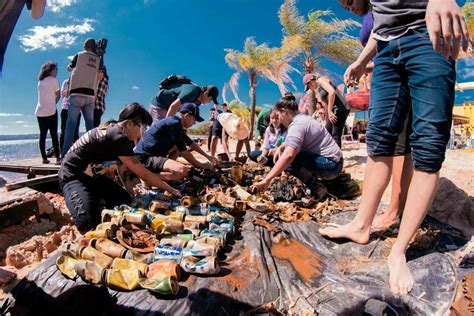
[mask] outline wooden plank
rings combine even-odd
[[[8,192],[4,191],[0,191],[0,208],[5,205],[24,199],[26,196],[30,196],[35,194],[39,192],[35,190],[27,187],[25,187],[17,190],[15,190]]]
[[[38,195],[38,191],[27,187],[26,187],[8,192],[0,192],[0,227],[6,227],[10,225],[19,223],[23,220],[39,212]]]
[[[25,187],[28,187],[40,184],[46,183],[53,182],[58,180],[58,175],[56,174],[52,174],[54,175],[49,175],[32,179],[6,184],[5,188],[7,192],[10,191]]]
[[[0,163],[0,171],[14,172],[28,174],[33,177],[36,175],[48,175],[57,173],[60,169],[60,165],[50,164],[43,164],[41,158],[32,158],[34,159],[17,160],[6,162]]]

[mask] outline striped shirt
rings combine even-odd
[[[107,79],[103,78],[105,79],[99,81],[98,86],[97,95],[95,101],[95,109],[100,110],[105,113],[105,97],[107,96],[108,90],[108,83]]]

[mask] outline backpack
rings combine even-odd
[[[185,76],[173,74],[168,76],[159,83],[159,88],[162,89],[167,89],[171,86],[177,84],[193,84],[195,85],[190,79]]]

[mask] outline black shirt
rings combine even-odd
[[[116,123],[112,123],[104,127],[98,127],[91,130],[78,139],[68,151],[62,163],[59,173],[60,180],[67,180],[83,173],[89,165],[101,164],[110,161],[119,160],[118,156],[134,156],[133,148],[135,144],[125,134],[122,127]]]

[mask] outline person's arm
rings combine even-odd
[[[376,54],[377,41],[373,37],[372,33],[367,44],[355,62],[350,65],[345,72],[344,77],[344,82],[346,85],[350,85],[354,82],[357,82],[360,78],[365,72],[366,66]]]
[[[444,42],[443,51],[444,57],[447,58],[450,56],[450,50],[453,59],[457,59],[460,50],[461,42],[463,51],[467,51],[470,41],[468,29],[462,13],[455,0],[429,0],[426,11],[425,19],[430,39],[433,45],[434,50],[438,52],[441,50],[441,43]],[[452,44],[451,46],[451,41],[453,38]]]
[[[69,72],[73,72],[72,71],[76,66],[77,61],[78,57],[78,55],[76,54],[71,61],[67,68],[68,73]]]
[[[191,164],[195,167],[201,169],[212,170],[214,169],[212,165],[209,163],[204,163],[204,164],[200,162],[187,150],[180,152],[180,155],[185,159]]]
[[[229,151],[228,144],[228,139],[229,137],[227,133],[226,134],[224,127],[222,130],[222,144],[224,151],[224,152],[228,157],[229,161],[233,162],[234,160]]]
[[[59,90],[55,92],[55,104],[57,104],[60,98],[60,91]]]
[[[253,185],[254,188],[258,191],[263,191],[270,185],[271,181],[289,166],[294,159],[298,153],[297,149],[287,145],[283,153],[269,173],[263,180]]]
[[[209,155],[204,151],[202,149],[196,142],[192,142],[192,143],[190,146],[191,149],[199,153],[205,157],[212,165],[216,165],[218,162],[216,158]]]
[[[179,98],[178,98],[171,104],[167,112],[166,117],[172,116],[176,114],[179,110],[181,105],[181,102]]]
[[[152,186],[154,186],[167,191],[176,196],[181,196],[181,193],[162,180],[158,175],[153,173],[144,167],[140,162],[135,156],[119,156],[119,158],[127,168],[141,179]]]
[[[32,0],[31,5],[31,12],[30,14],[33,19],[37,20],[43,16],[45,7],[46,5],[46,0]]]
[[[306,101],[308,115],[311,116],[315,113],[316,109],[316,99],[314,91],[311,89],[309,89],[306,94],[305,103]]]
[[[320,86],[326,91],[328,95],[327,98],[327,108],[328,118],[334,123],[338,120],[333,111],[336,95],[336,91],[332,85],[327,77],[319,77],[317,81]]]

